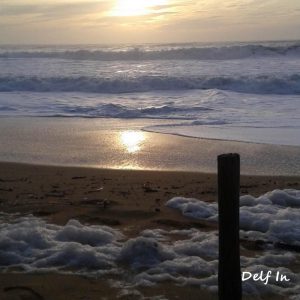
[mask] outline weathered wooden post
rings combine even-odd
[[[223,154],[218,156],[218,197],[219,219],[219,261],[218,278],[219,300],[237,300],[242,299],[242,287],[241,280],[240,257],[239,232],[239,201],[240,179],[240,158],[239,154]]]

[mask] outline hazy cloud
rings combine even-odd
[[[67,3],[62,2],[58,3],[50,3],[46,2],[42,3],[40,2],[36,4],[8,4],[2,4],[0,10],[0,15],[5,16],[35,15],[39,15],[40,17],[51,18],[71,17],[77,15],[81,15],[98,12],[104,12],[112,8],[112,1],[81,1],[83,2]]]
[[[26,42],[37,43],[43,42],[45,38],[49,42],[92,43],[100,37],[102,42],[146,42],[151,41],[158,42],[199,41],[251,39],[273,39],[300,38],[300,1],[294,0],[226,0],[222,1],[214,0],[200,0],[196,1],[184,0],[170,0],[163,4],[147,7],[148,14],[132,16],[112,16],[110,13],[118,0],[0,0],[0,43]]]

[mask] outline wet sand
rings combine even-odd
[[[122,169],[159,170],[174,170],[215,173],[217,168],[216,159],[217,155],[229,152],[238,152],[241,156],[241,174],[270,175],[295,175],[300,176],[300,147],[261,144],[190,138],[165,134],[152,133],[143,131],[144,127],[158,122],[162,123],[167,122],[162,120],[148,120],[138,119],[134,120],[106,119],[42,118],[1,118],[0,127],[0,161],[20,162],[49,165],[62,165]]]

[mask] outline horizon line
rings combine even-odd
[[[168,45],[177,44],[175,45],[182,44],[211,44],[234,43],[261,43],[284,42],[300,42],[300,37],[295,39],[294,38],[288,39],[275,39],[267,40],[269,39],[264,40],[260,39],[256,40],[253,39],[249,40],[226,40],[220,41],[222,40],[216,41],[195,41],[167,42],[128,42],[116,43],[112,42],[92,43],[61,43],[57,42],[53,43],[2,43],[0,40],[0,46],[60,46],[64,45],[64,46],[91,45],[96,45],[100,46],[107,45]]]

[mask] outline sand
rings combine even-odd
[[[86,224],[103,224],[120,229],[130,237],[135,237],[143,230],[148,228],[179,229],[195,227],[205,231],[215,229],[217,225],[206,222],[188,219],[182,216],[178,212],[166,207],[165,202],[175,196],[193,197],[207,201],[216,201],[217,197],[216,175],[207,173],[152,171],[137,171],[71,167],[63,167],[8,163],[0,163],[0,211],[11,213],[31,214],[44,218],[49,222],[64,225],[70,219],[75,218]],[[9,274],[0,274],[0,299],[111,299],[115,299],[118,293],[117,289],[111,287],[105,279],[93,279],[72,275],[44,274]],[[250,194],[257,196],[276,188],[282,189],[287,188],[300,189],[300,177],[294,176],[277,177],[263,176],[241,176],[241,194]],[[189,299],[214,299],[212,295],[198,288],[180,288],[170,284],[166,283],[153,288],[143,290],[144,295],[151,296],[165,294],[171,299],[184,299],[189,293]],[[250,245],[249,251],[255,251],[255,245]],[[132,295],[121,299],[135,299]]]
[[[7,300],[55,300],[79,300],[120,299],[125,300],[140,299],[132,294],[118,298],[119,289],[110,286],[106,280],[100,279],[95,279],[74,275],[48,274],[0,274],[0,299]],[[142,288],[141,291],[145,297],[154,297],[158,295],[168,295],[168,299],[214,300],[218,299],[217,295],[195,287],[179,287],[171,283],[165,283],[165,284],[150,288]],[[283,300],[284,297],[276,295],[259,298],[267,300]],[[242,298],[245,300],[253,300],[258,298],[246,296]]]
[[[192,197],[207,201],[216,201],[217,197],[216,175],[207,173],[127,170],[120,170],[68,167],[42,166],[25,164],[1,163],[0,190],[0,203],[1,211],[13,213],[18,212],[47,218],[51,223],[64,224],[72,217],[89,224],[101,224],[126,228],[127,233],[133,235],[146,228],[159,227],[183,228],[193,226],[202,226],[203,221],[193,221],[183,217],[178,213],[165,207],[165,202],[176,196]],[[294,176],[287,177],[251,176],[241,176],[241,194],[249,194],[257,196],[274,189],[292,188],[299,189],[300,185],[300,177]],[[213,226],[208,224],[204,226]]]

